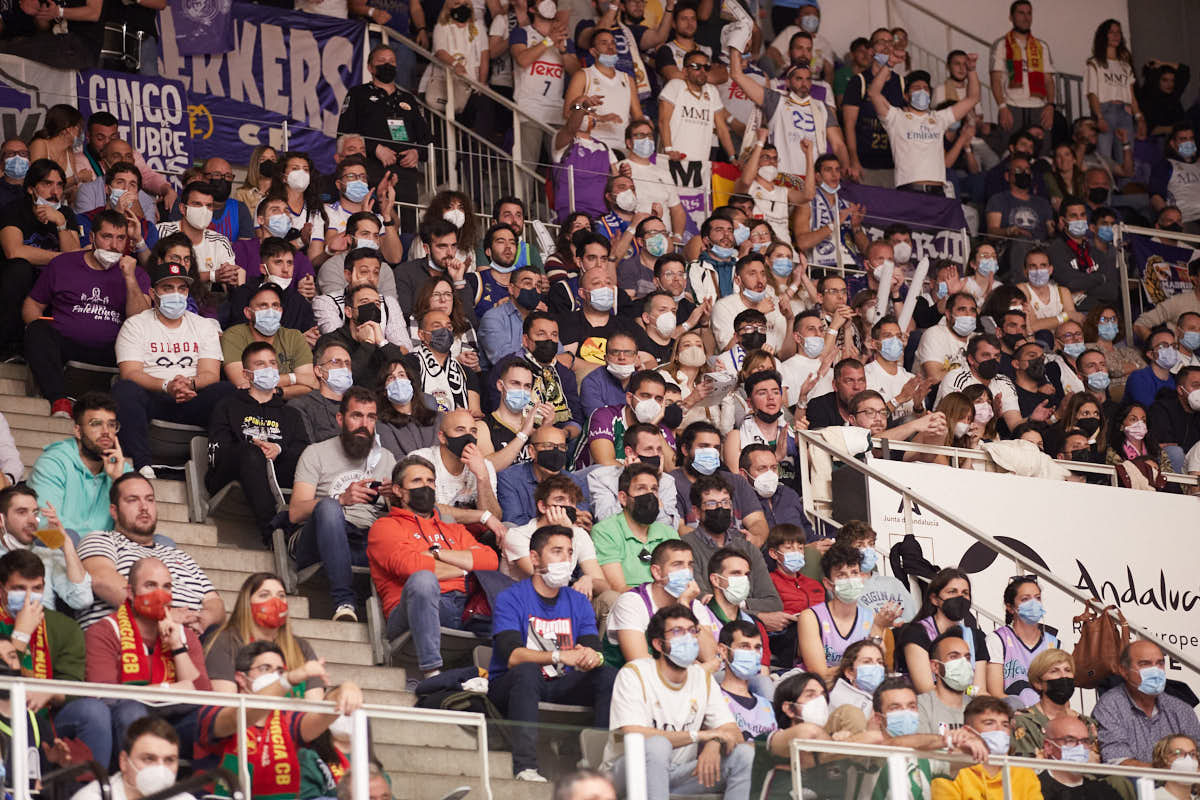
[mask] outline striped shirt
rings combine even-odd
[[[83,538],[78,547],[78,555],[83,562],[92,557],[102,557],[112,561],[121,575],[127,577],[133,564],[141,559],[151,557],[160,559],[167,567],[172,577],[172,606],[192,610],[200,610],[205,595],[216,591],[214,585],[190,556],[181,550],[155,542],[150,548],[134,542],[118,531],[95,531]],[[78,623],[84,630],[116,610],[98,597],[95,602],[82,613]]]

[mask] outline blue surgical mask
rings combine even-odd
[[[1182,345],[1190,351],[1194,352],[1200,349],[1200,331],[1184,331],[1180,333],[1180,341]]]
[[[23,156],[17,154],[6,159],[4,163],[5,171],[6,176],[19,180],[24,178],[28,171],[30,164],[30,160]]]
[[[719,452],[716,448],[704,447],[695,449],[692,460],[692,465],[695,470],[701,474],[706,475],[711,475],[720,467],[720,456]]]
[[[904,344],[898,337],[893,336],[883,339],[880,345],[880,354],[887,360],[891,362],[897,362],[902,358],[904,350]]]
[[[258,389],[262,391],[273,391],[278,385],[280,376],[277,368],[271,367],[265,367],[252,371],[252,376],[251,383]]]
[[[1076,219],[1067,221],[1067,229],[1069,234],[1075,238],[1081,238],[1088,232],[1088,224],[1086,220],[1080,219]]]
[[[517,267],[516,263],[506,266],[500,265],[493,261],[489,265],[493,271],[503,274],[508,274],[513,272]]]
[[[805,565],[805,556],[803,551],[790,551],[782,554],[783,557],[782,562],[785,569],[792,573],[798,573]]]
[[[14,616],[22,610],[27,600],[27,592],[24,590],[12,590],[7,592],[7,609],[10,615]],[[39,602],[42,600],[43,594],[41,593],[33,592],[28,594],[28,599]]]
[[[789,277],[795,267],[792,260],[786,257],[777,257],[772,260],[771,267],[773,273],[780,277]]]
[[[598,54],[597,59],[599,64],[607,68],[612,68],[616,66],[618,62],[618,54]]]
[[[1045,614],[1045,609],[1041,601],[1035,598],[1030,598],[1019,604],[1017,608],[1017,616],[1024,621],[1031,624],[1036,624],[1040,622]]]
[[[254,311],[254,327],[258,332],[264,336],[272,336],[281,328],[282,311],[278,309],[267,308]]]
[[[819,28],[820,22],[820,17],[816,15],[806,15],[800,19],[800,27],[807,32],[811,34],[815,34]]]
[[[1197,152],[1197,144],[1193,141],[1183,141],[1177,149],[1178,153],[1183,157],[1189,159],[1194,157]]]
[[[114,208],[115,208],[119,200],[123,197],[126,192],[126,189],[116,188],[111,188],[108,197],[109,205]]]
[[[524,410],[529,404],[531,400],[531,394],[529,390],[523,389],[506,389],[504,396],[504,402],[506,407],[514,413],[518,413]]]
[[[888,712],[885,717],[886,723],[886,730],[889,736],[894,737],[913,735],[918,731],[920,723],[919,713],[915,710],[907,709],[903,709]]]
[[[1088,386],[1092,389],[1098,391],[1102,391],[1107,390],[1111,383],[1111,379],[1108,373],[1104,371],[1098,371],[1088,375],[1087,380]]]
[[[936,290],[936,294],[939,299],[944,299],[949,295],[948,284],[944,281],[939,281]]]
[[[979,735],[988,748],[989,752],[994,755],[1005,755],[1009,753],[1010,739],[1010,732],[1002,730],[979,731]]]
[[[1154,696],[1160,694],[1164,691],[1166,682],[1166,674],[1164,669],[1157,667],[1147,667],[1139,670],[1141,680],[1137,690],[1144,694]]]
[[[647,252],[655,258],[661,257],[667,252],[669,244],[666,236],[661,233],[653,233],[645,238],[645,244]]]
[[[699,644],[696,635],[686,634],[670,641],[667,657],[677,666],[685,669],[695,662],[699,654]]]
[[[739,246],[745,242],[749,238],[750,232],[749,226],[739,223],[734,229],[734,236],[735,244]]]
[[[725,261],[733,259],[737,254],[736,248],[713,244],[710,248],[711,253],[717,260]]]
[[[977,318],[973,315],[964,315],[953,318],[953,331],[960,336],[967,336],[975,331],[977,323]]]
[[[1031,270],[1028,272],[1028,281],[1032,286],[1039,287],[1045,286],[1049,284],[1051,279],[1051,269],[1040,268]]]
[[[167,294],[158,295],[158,308],[160,313],[169,320],[176,320],[181,318],[187,309],[187,295],[174,292]]]
[[[961,129],[962,124],[961,120],[956,120],[948,126],[948,130],[951,131],[956,132]]]
[[[1099,336],[1106,341],[1114,341],[1119,333],[1119,327],[1117,322],[1100,322],[1097,326],[1097,331]]]
[[[757,291],[746,288],[743,288],[742,292],[746,299],[753,303],[761,302],[766,296],[766,291]]]
[[[1169,346],[1158,349],[1155,361],[1161,368],[1169,370],[1173,368],[1179,361],[1179,351],[1173,346]]]
[[[638,156],[642,158],[648,158],[655,153],[655,143],[653,139],[648,137],[643,137],[633,140],[632,150]]]
[[[761,654],[752,650],[738,649],[732,651],[732,658],[727,662],[734,675],[743,680],[748,680],[760,673],[761,661]]]
[[[876,63],[880,66],[887,66],[889,62],[890,58],[889,53],[880,53],[874,54],[874,59]]]
[[[1061,746],[1059,760],[1066,762],[1083,763],[1087,763],[1090,758],[1090,753],[1086,745],[1082,744],[1077,744],[1073,746]]]
[[[271,235],[276,237],[285,238],[292,228],[290,215],[285,214],[275,214],[267,218],[267,228]]]
[[[357,180],[347,182],[344,192],[346,199],[354,203],[361,203],[368,195],[370,190],[368,185],[365,181]]]
[[[1086,344],[1082,342],[1071,342],[1063,345],[1063,352],[1071,358],[1078,358],[1087,348]]]
[[[681,596],[693,579],[693,575],[691,570],[678,570],[668,574],[665,589],[671,596],[677,598]]]
[[[991,258],[984,258],[979,260],[976,270],[979,274],[986,276],[994,274],[998,269],[998,264],[997,259]]]
[[[840,189],[840,183],[836,185],[831,186],[827,184],[822,181],[820,184],[820,188],[827,194],[837,194]]]
[[[860,548],[861,557],[860,568],[864,574],[872,572],[876,568],[878,561],[878,552],[872,547]]]
[[[338,394],[342,394],[350,388],[353,384],[353,376],[350,369],[342,367],[329,369],[326,381],[331,390]]]
[[[929,92],[923,89],[917,89],[912,92],[911,99],[911,104],[914,109],[922,112],[928,109],[930,104],[931,96]]]
[[[855,668],[855,672],[854,685],[860,689],[869,693],[873,693],[877,687],[881,684],[885,676],[885,670],[882,664],[871,663],[869,664],[864,664]]]
[[[414,391],[412,383],[408,378],[397,378],[389,381],[386,385],[386,391],[389,401],[401,405],[405,404],[411,401],[414,395]]]
[[[589,296],[591,304],[597,311],[606,312],[610,311],[614,308],[616,300],[616,291],[611,287],[605,286],[591,290]]]
[[[1102,225],[1097,227],[1097,237],[1102,241],[1106,243],[1112,243],[1115,238],[1115,233],[1113,227],[1110,225]]]

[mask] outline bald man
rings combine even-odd
[[[229,162],[222,158],[213,157],[204,162],[200,179],[211,186],[214,203],[214,213],[210,228],[222,234],[232,241],[254,238],[255,234],[251,215],[249,210],[242,202],[231,196],[235,175]]]
[[[76,195],[73,207],[77,214],[86,214],[106,205],[108,198],[108,191],[105,178],[108,171],[113,165],[123,162],[135,164],[135,152],[128,142],[119,138],[111,138],[105,145],[101,153],[100,165],[103,171],[92,181],[81,185]],[[138,191],[138,199],[145,219],[152,224],[158,222],[158,211],[156,198],[145,191],[144,187]],[[139,169],[139,183],[141,173]]]
[[[436,500],[441,513],[461,524],[482,524],[493,530],[501,541],[506,527],[501,523],[502,511],[496,495],[497,479],[495,469],[490,461],[484,457],[476,442],[475,420],[470,411],[459,409],[446,412],[440,420],[437,445],[413,451],[412,455],[420,455],[434,465],[436,476]]]
[[[1096,744],[1087,725],[1079,715],[1064,715],[1051,720],[1046,727],[1042,757],[1053,760],[1078,763],[1098,763],[1100,759]],[[1038,774],[1045,800],[1068,800],[1072,798],[1086,798],[1090,800],[1117,800],[1122,796],[1110,782],[1119,780],[1132,790],[1127,779],[1117,776],[1102,780],[1076,772],[1050,769]]]

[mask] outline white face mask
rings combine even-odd
[[[153,794],[168,788],[176,782],[176,772],[164,764],[153,764],[137,771],[134,777],[134,784],[139,792],[144,796]]]
[[[651,398],[646,398],[638,401],[634,409],[635,416],[639,423],[649,424],[655,422],[663,412],[662,406],[655,400]]]
[[[207,229],[212,220],[213,214],[212,210],[206,207],[198,206],[186,206],[184,215],[185,219],[192,228],[199,230]]]
[[[758,171],[758,176],[769,183],[774,182],[778,175],[778,167],[773,165],[761,167]]]
[[[281,675],[275,672],[271,672],[260,675],[252,681],[251,688],[251,692],[255,694],[259,693],[279,683]]]
[[[618,208],[626,212],[631,213],[636,209],[637,201],[635,193],[632,189],[625,189],[617,194],[614,199]]]
[[[120,259],[122,254],[118,252],[104,249],[93,249],[93,255],[97,261],[104,269],[108,269],[117,264]]]
[[[570,561],[550,563],[546,565],[546,571],[542,574],[542,578],[549,587],[559,589],[568,585],[573,571]]]
[[[755,478],[752,485],[756,492],[760,497],[767,498],[773,497],[777,490],[780,482],[779,475],[775,470],[767,470],[759,475]]]
[[[268,275],[266,281],[274,284],[285,290],[289,287],[292,282],[292,278],[290,277],[285,278],[274,275]]]
[[[808,723],[823,727],[828,720],[829,714],[829,708],[827,699],[823,695],[815,698],[805,703],[801,707],[801,720]]]
[[[677,326],[677,318],[675,313],[670,311],[662,313],[655,321],[655,326],[661,336],[669,337]]]
[[[465,213],[462,209],[457,208],[453,208],[443,212],[443,219],[449,222],[457,228],[462,228],[465,223],[466,218]]]
[[[302,192],[308,188],[310,181],[310,175],[306,170],[296,169],[288,173],[286,180],[288,187],[296,191]]]

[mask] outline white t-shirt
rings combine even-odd
[[[735,724],[735,720],[715,679],[699,664],[692,664],[687,670],[683,685],[677,688],[667,685],[658,673],[655,660],[649,657],[627,663],[618,673],[611,696],[610,731],[627,726],[642,726],[667,731],[694,731],[709,730],[728,724]],[[672,750],[671,766],[686,764],[697,759],[697,745],[691,744]],[[623,753],[623,744],[618,744],[611,738],[606,746],[604,762],[607,768]]]
[[[972,275],[967,277],[964,283],[963,290],[971,294],[976,299],[978,306],[982,306],[991,292],[1004,285],[1001,281],[993,279],[990,291],[985,292],[983,286],[977,281],[976,276]]]
[[[967,339],[958,337],[948,326],[946,318],[944,316],[937,324],[924,332],[918,345],[913,364],[919,368],[925,363],[930,361],[941,362],[946,370],[965,365]]]
[[[214,272],[226,263],[235,263],[235,256],[229,239],[215,230],[205,229],[201,243],[193,246],[196,262],[196,269],[201,273]],[[181,231],[181,222],[161,222],[156,225],[159,239]],[[201,274],[201,279],[210,280],[210,276]]]
[[[714,303],[711,316],[711,329],[719,347],[727,347],[732,343],[734,336],[734,321],[737,315],[748,308],[739,292],[721,298]],[[778,308],[778,300],[775,308],[766,314],[767,322],[766,342],[778,352],[781,348],[787,332],[787,322]]]
[[[556,47],[547,47],[535,61],[524,68],[513,59],[514,89],[514,102],[534,119],[556,127],[562,125],[562,109],[565,87],[565,72],[563,56]],[[510,46],[518,44],[533,47],[546,38],[531,25],[511,31],[509,38]],[[526,158],[533,159],[537,154],[526,154]],[[572,44],[567,52],[573,52]]]
[[[433,29],[431,50],[436,53],[443,50],[451,56],[454,61],[454,66],[462,65],[466,71],[466,75],[472,78],[478,78],[480,65],[488,58],[488,38],[479,19],[473,19],[464,25],[448,22],[435,25]],[[440,94],[444,97],[446,70],[439,68],[430,68],[426,75],[428,79],[427,90],[437,87]],[[456,91],[471,91],[464,83],[455,86]],[[460,102],[457,96],[455,102]]]
[[[956,120],[950,108],[922,113],[892,106],[882,122],[888,133],[895,167],[895,186],[901,186],[918,181],[928,181],[945,182],[945,151],[943,146],[944,132]]]
[[[185,311],[177,328],[168,328],[161,320],[156,309],[149,309],[128,318],[122,325],[115,344],[116,362],[141,362],[147,375],[162,380],[168,380],[180,375],[191,378],[196,376],[198,360],[207,359],[223,360],[220,340],[221,332],[218,321]]]
[[[799,393],[805,381],[820,368],[820,360],[807,357],[803,352],[799,352],[782,363],[779,368],[783,380],[788,406],[794,405],[799,401]],[[820,377],[807,396],[811,399],[833,391],[833,371],[831,367]]]
[[[939,403],[948,394],[955,391],[961,391],[970,386],[981,383],[970,371],[968,367],[964,365],[948,372],[941,381],[935,403]],[[1019,407],[1015,387],[1006,375],[999,375],[988,383],[988,387],[994,397],[1000,397],[1002,414],[1012,411],[1019,411]]]
[[[507,14],[501,14],[493,18],[488,31],[488,36],[503,39],[505,46],[504,55],[490,60],[489,71],[489,85],[494,86],[513,87],[512,60],[507,47],[512,24]]]
[[[439,445],[415,450],[408,455],[418,455],[430,461],[435,467],[436,486],[436,500],[439,504],[468,508],[475,508],[478,500],[477,480],[473,472],[465,465],[460,475],[452,475],[442,461]],[[490,460],[485,460],[493,494],[496,490],[497,480],[495,470]]]
[[[1134,84],[1134,74],[1132,68],[1127,62],[1113,59],[1108,61],[1107,66],[1102,66],[1093,58],[1087,60],[1085,72],[1085,93],[1096,95],[1100,104],[1113,102],[1127,104],[1132,104],[1132,88]]]
[[[858,708],[869,718],[873,713],[873,695],[866,693],[843,678],[839,678],[830,693],[828,704],[829,710],[832,711],[842,706],[848,705]]]
[[[1021,46],[1019,52],[1014,55],[1021,60],[1023,73],[1020,87],[1009,87],[1008,82],[1006,60],[1006,36],[1002,36],[993,43],[990,59],[990,72],[1002,72],[1005,91],[1004,99],[1010,106],[1026,108],[1039,108],[1045,105],[1045,98],[1030,96],[1029,89],[1028,60],[1025,56],[1025,36],[1015,34]],[[1044,58],[1043,70],[1048,87],[1053,80],[1054,70],[1048,45],[1044,39],[1037,38]]]
[[[302,230],[307,223],[312,222],[310,241],[324,241],[326,221],[322,215],[314,211],[311,212],[306,208],[298,214],[293,213],[289,207],[287,212],[291,220],[291,226],[297,230]]]
[[[1200,473],[1200,441],[1188,451],[1185,457],[1185,473],[1194,474]]]
[[[718,85],[719,94],[726,110],[730,115],[732,121],[736,121],[748,126],[752,115],[757,109],[757,105],[750,99],[737,83],[728,78],[724,83]],[[757,68],[748,63],[744,67],[748,78],[764,88],[767,84],[767,77]]]
[[[345,233],[348,221],[351,216],[356,213],[343,208],[339,199],[331,203],[324,206],[325,211],[328,221],[324,230],[339,233]],[[382,217],[378,214],[374,214],[379,223],[380,231],[384,230]],[[353,249],[353,243],[350,248]]]
[[[504,559],[512,565],[530,554],[529,546],[532,536],[540,526],[539,521],[535,518],[526,524],[508,529],[504,539]],[[597,560],[597,556],[590,535],[580,527],[572,526],[573,542],[573,552],[571,562],[572,572],[581,561]]]
[[[666,155],[654,154],[650,158],[650,163],[640,164],[628,159],[619,162],[619,167],[629,166],[635,185],[635,192],[640,206],[646,206],[647,212],[652,204],[657,202],[662,206],[663,212],[662,220],[669,234],[674,232],[668,210],[681,204],[677,188],[666,165]]]
[[[716,115],[724,109],[717,87],[705,83],[699,96],[695,96],[683,79],[673,79],[667,83],[659,95],[660,99],[670,102],[675,106],[670,119],[671,149],[681,152],[690,160],[707,160],[712,146]]]
[[[607,630],[606,637],[611,644],[618,644],[617,632],[623,630],[646,631],[652,614],[660,608],[655,604],[652,591],[647,587],[647,595],[650,599],[652,610],[647,609],[645,600],[639,591],[630,590],[622,593],[610,611],[607,620]],[[699,622],[700,628],[709,631],[716,640],[719,635],[722,625],[708,607],[701,602],[699,597],[691,602],[691,609]]]
[[[823,68],[823,61],[833,63],[835,59],[835,49],[823,35],[817,34],[813,36],[813,65],[813,75],[814,79],[820,78]],[[783,55],[784,59],[788,58],[791,39],[795,34],[802,31],[800,27],[793,25],[789,25],[774,38],[770,45]]]
[[[897,363],[897,370],[895,375],[889,374],[879,363],[877,358],[868,363],[864,368],[867,388],[879,392],[887,402],[894,402],[896,396],[914,376],[903,367],[902,363]],[[892,414],[893,418],[900,419],[913,413],[913,402],[909,400],[896,408]]]

